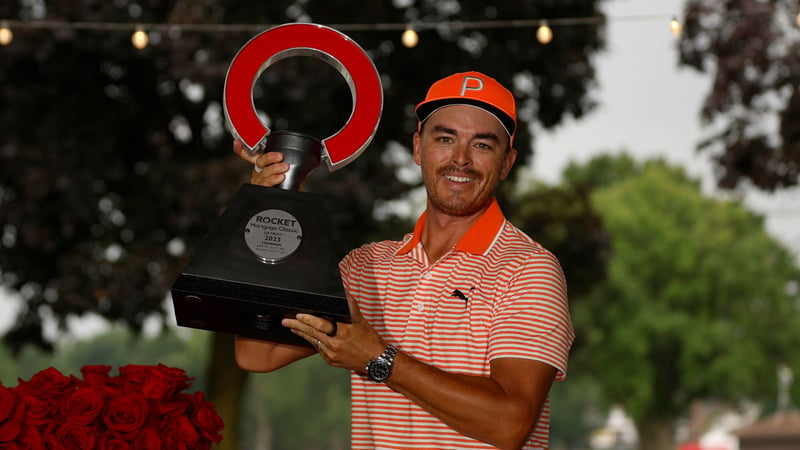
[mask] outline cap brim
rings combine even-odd
[[[451,98],[439,99],[419,104],[416,109],[416,115],[420,123],[424,123],[435,111],[445,106],[458,105],[468,105],[477,107],[485,110],[496,117],[501,123],[510,137],[514,135],[516,125],[514,119],[500,109],[488,103],[482,101],[469,98],[459,97]]]

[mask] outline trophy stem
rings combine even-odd
[[[267,137],[265,152],[277,151],[284,154],[284,162],[289,164],[290,168],[283,182],[277,187],[287,190],[299,190],[301,184],[312,171],[320,165],[322,146],[321,142],[312,136],[306,134],[283,130],[270,133]]]

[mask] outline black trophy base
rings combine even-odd
[[[199,250],[188,266],[173,284],[171,291],[177,324],[181,326],[288,344],[311,345],[280,324],[282,319],[302,312],[341,322],[351,321],[338,267],[338,261],[330,234],[325,206],[321,196],[315,194],[244,184],[209,232]],[[293,229],[293,221],[300,225]]]
[[[176,317],[179,326],[201,329],[238,335],[256,339],[298,345],[310,345],[307,341],[293,334],[280,324],[283,318],[292,317],[301,312],[311,314],[340,322],[351,322],[345,298],[332,297],[234,282],[227,280],[220,280],[182,273],[171,288]]]

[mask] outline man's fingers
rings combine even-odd
[[[326,335],[330,337],[334,337],[337,335],[338,329],[338,323],[334,320],[332,321],[331,322],[331,330],[327,332],[326,331]]]
[[[313,343],[324,335],[330,337],[334,336],[333,332],[338,331],[338,326],[330,320],[308,314],[298,314],[295,319],[284,319],[281,323],[285,326],[300,332],[312,338],[308,341]]]
[[[320,332],[319,330],[299,319],[299,314],[297,319],[292,319],[286,318],[281,321],[282,326],[289,328],[293,333],[304,339],[311,344],[317,347],[317,341],[321,339],[324,333]],[[308,317],[314,317],[313,315]]]
[[[289,170],[289,164],[282,162],[283,158],[283,154],[276,152],[269,152],[269,153],[258,155],[254,163],[254,172],[251,178],[251,183],[268,187],[272,187],[280,184],[286,177],[285,173]]]
[[[283,160],[283,154],[279,152],[270,152],[256,155],[253,161],[255,166],[262,169],[268,166],[275,165],[277,169],[284,171],[288,170],[289,166],[288,163],[284,163],[280,164]]]
[[[236,139],[233,142],[233,151],[241,158],[248,162],[255,164],[256,160],[259,155],[252,155],[245,147],[243,143],[240,140]]]

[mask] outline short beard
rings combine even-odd
[[[470,216],[483,210],[491,203],[492,195],[487,196],[483,201],[477,202],[468,201],[457,197],[447,201],[440,200],[431,190],[426,182],[426,189],[428,200],[435,209],[451,216],[462,217]],[[436,175],[437,179],[447,175],[461,176],[475,178],[476,182],[482,178],[479,173],[470,169],[462,169],[452,166],[448,166],[437,170]]]

